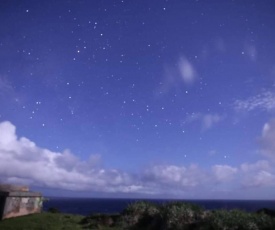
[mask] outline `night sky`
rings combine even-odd
[[[275,2],[271,0],[260,1],[198,0],[92,0],[40,0],[1,0],[0,5],[0,183],[26,184],[47,194],[80,196],[176,198],[210,199],[214,198],[233,199],[275,199]]]

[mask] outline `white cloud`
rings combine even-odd
[[[275,119],[272,119],[271,121],[264,124],[262,131],[262,135],[260,141],[262,147],[261,152],[264,155],[274,160],[275,160]]]
[[[249,185],[251,186],[274,186],[275,184],[275,175],[269,172],[262,170],[264,171],[261,171],[256,174],[251,182],[253,182]]]
[[[235,110],[240,111],[245,111],[249,112],[257,109],[265,111],[270,112],[275,110],[275,94],[269,91],[268,91],[257,95],[244,100],[237,100],[234,102],[234,106]]]
[[[222,185],[229,183],[246,187],[260,187],[267,188],[271,186],[275,186],[275,168],[270,161],[262,160],[255,163],[244,163],[237,167],[233,167],[229,165],[215,165],[207,169],[203,169],[197,165],[192,164],[188,166],[180,165],[154,165],[145,169],[137,175],[132,174],[115,169],[106,169],[100,166],[100,155],[91,155],[89,159],[84,161],[68,150],[61,152],[55,152],[38,147],[35,143],[24,137],[18,138],[16,134],[16,129],[14,125],[7,121],[0,123],[0,181],[6,183],[26,184],[32,186],[38,186],[76,191],[105,192],[113,193],[156,194],[184,195],[188,196],[199,190],[209,192]],[[264,146],[271,151],[274,147],[274,136],[275,121],[271,121],[264,126],[262,137]]]
[[[255,163],[251,164],[247,163],[242,164],[240,167],[242,174],[241,173],[242,181],[242,185],[246,187],[266,187],[275,186],[275,176],[274,167],[268,161],[264,160],[260,160]]]
[[[260,160],[254,163],[244,163],[240,165],[240,178],[242,178],[241,182],[243,186],[248,187],[266,187],[275,186],[275,164],[274,166],[275,158],[275,118],[269,122],[265,123],[262,129],[262,134],[260,140],[261,149],[260,150],[260,154],[272,160]]]
[[[158,183],[166,185],[176,185],[180,187],[193,187],[201,183],[202,178],[203,174],[198,167],[199,166],[193,165],[189,166],[188,168],[183,166],[169,165],[158,165],[146,170],[145,175],[146,180],[151,182]]]
[[[212,170],[216,179],[220,182],[225,182],[233,179],[236,174],[238,171],[238,169],[230,166],[228,165],[214,165],[212,168]]]
[[[266,170],[272,169],[271,168],[270,163],[268,161],[264,160],[260,160],[253,164],[245,163],[241,164],[240,167],[241,171],[243,171],[245,173],[249,173],[257,171]]]
[[[139,188],[133,184],[132,185],[131,176],[125,173],[112,169],[107,170],[101,168],[97,169],[94,165],[99,156],[93,156],[87,161],[81,161],[73,154],[68,151],[64,151],[63,153],[55,152],[37,147],[36,144],[23,137],[18,139],[15,132],[16,131],[15,126],[8,122],[2,122],[0,125],[0,174],[2,178],[6,178],[6,181],[13,181],[25,183],[27,181],[32,185],[40,185],[55,188],[59,188],[71,190],[84,190],[110,192],[114,192],[126,191],[129,186],[132,186],[132,191]]]
[[[184,83],[189,85],[193,83],[195,80],[197,75],[195,70],[193,66],[189,60],[183,56],[181,57],[180,58],[178,64],[179,71],[182,79]]]

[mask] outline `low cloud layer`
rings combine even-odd
[[[99,156],[91,156],[88,161],[82,161],[76,156],[68,151],[62,153],[40,148],[34,143],[23,137],[18,139],[15,132],[15,127],[9,122],[2,122],[0,125],[0,175],[8,182],[16,180],[16,181],[25,183],[26,181],[30,184],[35,185],[72,190],[86,190],[112,192],[121,191],[127,191],[129,186],[133,186],[131,183],[131,179],[128,174],[119,171],[114,169],[107,170],[94,167],[95,159]]]
[[[215,179],[220,182],[225,182],[233,179],[236,174],[237,174],[238,170],[239,169],[226,165],[216,165],[212,167],[213,174],[214,172]]]
[[[223,184],[232,185],[247,188],[261,187],[265,188],[275,187],[275,172],[274,165],[270,162],[263,160],[253,163],[244,163],[239,166],[232,166],[224,164],[220,164],[214,165],[208,169],[203,169],[198,165],[192,164],[188,166],[178,165],[154,165],[145,169],[138,174],[129,173],[116,169],[105,169],[100,166],[100,155],[92,155],[85,161],[80,160],[76,155],[67,150],[63,152],[55,152],[38,147],[35,143],[24,137],[18,138],[16,134],[16,127],[8,121],[0,123],[0,182],[9,183],[26,184],[32,186],[38,186],[48,188],[55,188],[73,191],[103,192],[112,194],[116,193],[133,194],[147,194],[157,196],[163,194],[173,197],[178,197],[192,194],[197,191],[203,192],[210,191]],[[271,121],[264,126],[262,138],[264,149],[270,151],[267,157],[274,156],[274,138],[275,122]]]

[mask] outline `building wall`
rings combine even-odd
[[[43,202],[42,197],[38,197],[35,196],[31,197],[6,197],[5,205],[3,214],[2,219],[19,216],[31,214],[36,213],[40,213],[42,209],[42,204]]]

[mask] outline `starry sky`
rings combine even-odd
[[[0,4],[0,182],[7,183],[25,184],[46,194],[80,196],[174,198],[193,199],[275,199],[275,187],[275,2],[271,0],[260,1],[198,0],[92,0],[41,0],[2,0]]]

